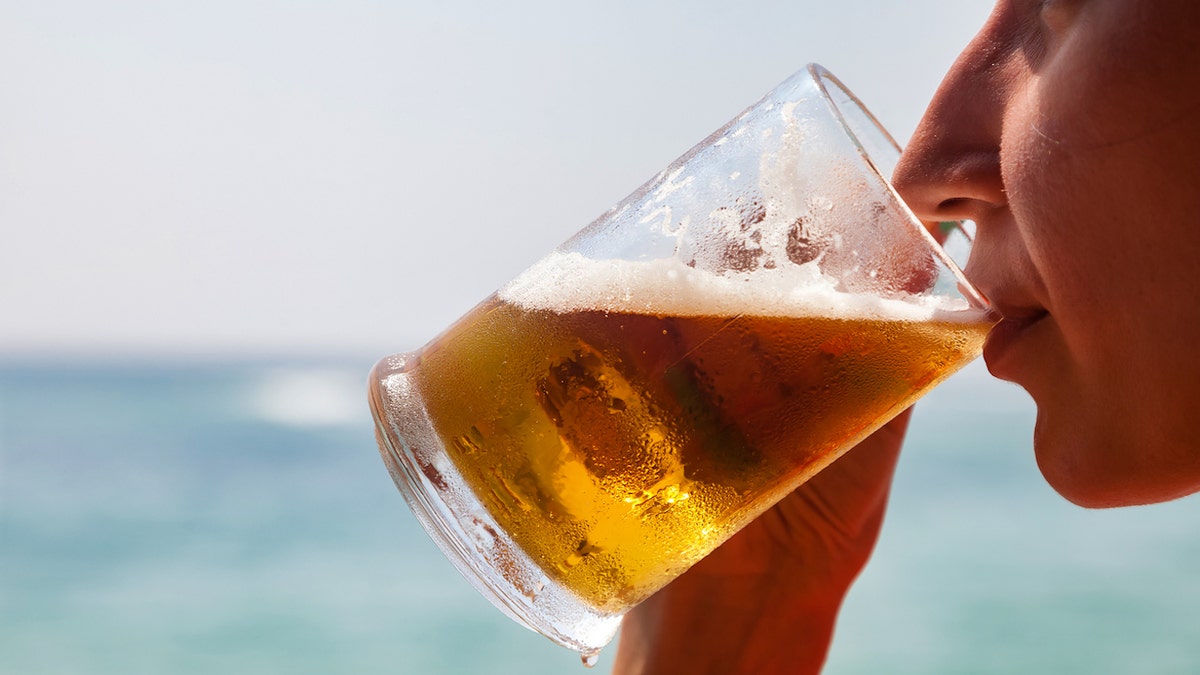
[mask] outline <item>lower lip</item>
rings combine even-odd
[[[1009,364],[1005,361],[1012,361],[1009,356],[1018,342],[1036,325],[1045,317],[1044,313],[1032,317],[1017,319],[1004,319],[991,329],[983,348],[983,356],[988,366],[989,371],[995,376],[1007,379],[1006,375],[1015,364]]]

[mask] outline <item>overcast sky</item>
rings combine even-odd
[[[804,64],[820,61],[854,89],[899,140],[907,139],[946,68],[990,9],[986,0],[897,0],[593,2],[207,0],[203,2],[0,1],[0,354],[381,354],[418,346]]]

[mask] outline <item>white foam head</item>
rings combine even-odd
[[[959,313],[969,308],[965,300],[922,296],[900,299],[882,298],[837,291],[836,281],[822,275],[816,264],[790,265],[775,269],[760,269],[747,273],[713,273],[692,268],[673,258],[642,261],[590,259],[578,253],[555,251],[498,291],[501,299],[526,309],[565,313],[575,311],[598,311],[676,316],[743,316],[861,318],[921,321],[942,313]]]

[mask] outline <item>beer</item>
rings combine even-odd
[[[556,254],[486,301],[421,352],[406,374],[455,467],[493,518],[542,570],[602,613],[618,614],[638,603],[716,547],[746,523],[977,354],[991,323],[982,311],[961,307],[943,308],[845,296],[789,271],[773,284],[747,284],[737,275],[709,275],[677,263],[592,263],[577,255]]]

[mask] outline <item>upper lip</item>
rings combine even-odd
[[[1001,315],[1002,320],[1017,323],[1030,323],[1039,319],[1046,315],[1049,312],[1044,308],[1033,306],[1023,306],[992,302],[993,309]]]
[[[1013,322],[1031,321],[1040,318],[1049,312],[1042,304],[1039,304],[1031,294],[1023,292],[1013,285],[1005,284],[997,284],[996,288],[989,290],[978,288],[994,314],[999,314],[1001,319]]]

